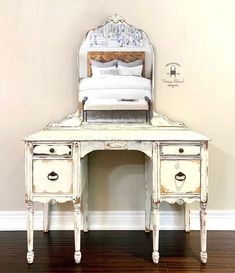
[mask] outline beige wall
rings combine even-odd
[[[50,0],[0,0],[0,103],[1,134],[0,181],[1,185],[0,198],[0,210],[24,210],[24,160],[22,139],[29,134],[43,128],[48,122],[58,120],[70,113],[75,112],[77,105],[76,74],[76,51],[87,30],[102,23],[111,15],[117,12],[126,18],[127,22],[145,30],[156,49],[157,55],[156,65],[157,99],[156,103],[158,111],[166,114],[169,118],[183,122],[193,129],[212,138],[210,149],[210,196],[209,209],[235,210],[234,194],[235,188],[235,86],[234,82],[235,46],[235,2],[227,0],[207,1],[181,0],[108,0]],[[89,205],[92,210],[144,210],[143,155],[137,152],[95,152],[90,157],[90,197],[94,197]],[[179,87],[173,89],[163,84],[165,64],[173,61],[182,64],[182,73],[185,83]]]

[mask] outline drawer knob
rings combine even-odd
[[[48,177],[48,180],[52,181],[56,181],[59,177],[59,175],[53,171],[52,172],[48,174],[47,179]]]
[[[49,149],[50,153],[54,153],[55,151],[55,149],[53,148],[51,148]]]
[[[183,153],[184,151],[183,147],[182,149],[181,147],[179,150],[179,153]]]
[[[182,182],[186,180],[186,175],[184,173],[180,172],[175,175],[175,180]]]

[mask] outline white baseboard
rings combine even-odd
[[[144,230],[144,211],[91,211],[89,214],[89,230]],[[208,220],[207,224],[208,230],[235,230],[235,211],[216,211],[208,210]],[[23,211],[0,211],[0,230],[26,230],[26,213]],[[160,211],[160,230],[184,230],[184,217],[182,212],[178,211]],[[51,230],[73,230],[73,212],[66,212],[52,211],[50,227]],[[34,230],[42,230],[43,216],[42,211],[35,211],[34,216]],[[190,218],[191,225],[191,230],[199,230],[199,211],[191,211]]]

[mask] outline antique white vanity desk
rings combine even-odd
[[[165,117],[153,111],[154,92],[153,49],[144,32],[129,25],[121,17],[115,16],[104,25],[89,31],[81,46],[78,58],[79,76],[79,109],[77,113],[67,116],[62,122],[49,124],[46,129],[25,138],[25,169],[27,216],[28,221],[27,234],[28,249],[27,256],[28,263],[32,263],[34,258],[33,243],[33,207],[35,200],[44,204],[44,231],[48,231],[48,203],[73,201],[74,207],[74,213],[75,263],[81,263],[80,238],[81,222],[83,218],[83,230],[88,232],[88,156],[90,152],[97,150],[137,150],[145,153],[145,168],[146,202],[145,225],[146,232],[153,228],[153,263],[159,263],[159,205],[163,201],[185,205],[185,230],[189,232],[189,211],[188,204],[196,201],[200,202],[201,240],[201,249],[200,256],[202,264],[207,262],[206,209],[208,190],[208,138],[190,130],[181,123],[175,123],[170,121]],[[109,82],[114,82],[115,87],[111,86]],[[116,79],[122,86],[117,86]],[[138,82],[135,86],[135,75]],[[99,81],[103,83],[101,87]]]

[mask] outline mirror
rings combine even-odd
[[[152,107],[154,99],[154,83],[153,79],[154,71],[154,53],[153,48],[146,35],[143,31],[130,25],[119,15],[115,14],[103,25],[88,31],[80,47],[78,57],[78,81],[79,109],[80,114],[84,122],[96,122],[100,123],[107,122],[118,123],[116,122],[135,123],[144,122],[149,123],[152,113]]]

